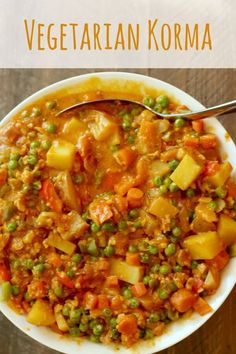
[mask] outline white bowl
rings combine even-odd
[[[120,91],[132,91],[135,89],[144,94],[147,86],[159,91],[164,91],[192,110],[197,110],[205,107],[196,100],[181,90],[171,85],[160,80],[136,74],[117,72],[103,72],[83,75],[71,78],[58,82],[39,91],[25,100],[16,107],[3,119],[1,123],[11,118],[23,110],[25,106],[31,104],[41,98],[63,89],[64,92],[82,92],[84,87],[91,89],[91,85],[96,85],[98,89],[106,89],[110,84],[114,91],[114,85],[118,86]],[[236,257],[229,262],[223,272],[220,286],[215,294],[209,297],[208,300],[214,311],[202,317],[195,312],[189,319],[182,319],[167,326],[166,332],[161,336],[149,341],[140,342],[134,347],[127,349],[123,347],[119,348],[119,353],[134,354],[150,354],[162,350],[175,344],[190,335],[206,322],[222,304],[230,293],[236,282]],[[4,303],[0,303],[0,309],[5,316],[15,325],[25,333],[42,344],[66,354],[113,354],[117,351],[114,347],[101,344],[96,344],[86,341],[77,342],[61,336],[46,328],[33,326],[26,321],[25,317],[17,314],[13,311]],[[210,131],[214,130],[221,142],[222,159],[226,157],[234,167],[234,175],[236,171],[236,148],[232,140],[228,137],[224,128],[215,118],[206,120],[206,126]]]

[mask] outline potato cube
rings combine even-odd
[[[151,204],[150,208],[149,209],[149,213],[151,213],[151,214],[161,218],[167,216],[174,216],[178,213],[178,209],[174,206],[172,205],[170,201],[162,197],[157,197],[159,198],[155,198]]]
[[[114,275],[118,277],[121,280],[129,283],[134,284],[138,282],[142,279],[143,273],[143,267],[130,265],[127,263],[118,259],[112,259],[110,263],[110,275]]]
[[[49,303],[40,299],[38,299],[33,305],[27,316],[27,321],[32,324],[38,326],[49,326],[55,323],[55,318],[53,312]]]
[[[218,270],[213,267],[208,271],[208,272],[205,280],[203,285],[204,289],[210,290],[214,290],[218,288],[220,280],[220,274]]]
[[[56,140],[48,151],[47,154],[47,165],[50,167],[55,168],[61,170],[70,170],[72,167],[74,159],[75,151],[75,147],[72,143],[62,140]]]
[[[86,130],[86,124],[82,121],[74,117],[67,121],[66,122],[63,128],[62,134],[64,139],[65,139],[73,144],[76,144],[79,138]]]
[[[206,178],[207,181],[215,187],[218,187],[224,185],[224,184],[231,174],[232,168],[231,164],[228,162],[221,164],[219,170],[213,175]]]
[[[151,164],[150,166],[149,173],[152,178],[156,177],[154,176],[159,176],[161,177],[168,173],[170,170],[169,165],[166,163],[160,160],[154,160]]]
[[[231,245],[235,243],[236,243],[236,221],[235,221],[231,218],[230,217],[225,215],[221,215],[219,220],[218,225],[217,231],[219,236],[224,242],[227,245]]]
[[[170,177],[177,185],[181,190],[185,190],[191,185],[201,172],[202,168],[190,155],[186,154]]]
[[[185,239],[183,243],[184,247],[188,250],[193,260],[194,259],[213,259],[222,249],[222,243],[219,237],[216,232],[212,231],[208,231],[210,232],[205,232],[199,233],[196,235],[190,236]]]
[[[50,234],[46,240],[46,242],[49,246],[54,247],[59,250],[69,255],[70,255],[75,251],[76,247],[77,246],[73,243],[69,241],[63,239],[58,235],[51,233]]]
[[[112,122],[110,118],[106,113],[94,110],[89,113],[89,118],[91,119],[91,123],[89,125],[91,131],[94,137],[97,141],[102,141],[106,139],[118,130],[117,129],[116,124]]]

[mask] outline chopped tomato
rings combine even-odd
[[[221,270],[228,264],[230,258],[228,253],[224,250],[223,249],[217,256],[211,260],[207,260],[206,262],[209,266],[213,266],[214,267],[218,270],[220,271]]]
[[[185,138],[184,136],[184,141],[183,141],[185,146],[187,147],[191,147],[196,149],[199,148],[199,138],[195,137],[187,136]]]
[[[42,188],[40,192],[41,197],[47,202],[48,202],[52,210],[59,213],[63,210],[62,209],[63,204],[61,200],[58,196],[55,190],[53,183],[48,179],[46,180],[44,180],[42,184]]]
[[[182,313],[183,312],[187,312],[193,306],[196,301],[196,297],[194,295],[191,291],[184,288],[178,290],[171,296],[170,300],[171,304],[176,308],[176,310]]]
[[[126,315],[119,323],[117,327],[117,330],[121,333],[128,336],[136,334],[136,333],[138,330],[137,324],[137,320],[135,316],[131,315]]]
[[[192,124],[193,129],[197,132],[200,133],[204,130],[204,124],[203,120],[195,120],[197,121],[193,121]]]
[[[142,282],[138,282],[140,283],[137,283],[131,287],[131,290],[134,296],[136,297],[140,297],[144,296],[147,292],[147,288],[145,286]]]
[[[90,292],[86,292],[84,298],[84,302],[86,310],[87,309],[92,310],[96,308],[98,303],[98,299],[97,295],[94,294]]]
[[[47,255],[47,261],[48,263],[53,265],[55,267],[60,267],[63,263],[63,262],[58,254],[54,252],[53,252]]]
[[[199,297],[196,301],[193,306],[194,310],[200,314],[202,316],[214,310],[212,308],[203,298]]]
[[[71,289],[75,288],[74,287],[74,282],[63,272],[57,272],[57,277],[60,283],[65,286]]]
[[[104,294],[99,294],[98,297],[98,309],[100,309],[109,308],[110,304],[108,297]]]
[[[215,148],[217,144],[217,139],[215,135],[211,134],[207,134],[200,137],[200,144],[203,149],[208,149]]]
[[[131,265],[137,266],[140,265],[140,260],[139,253],[133,253],[127,252],[126,255],[126,262]]]
[[[206,161],[206,163],[204,167],[203,174],[205,176],[211,176],[213,175],[219,170],[220,166],[218,162],[216,161]]]
[[[111,275],[113,276],[108,276],[106,279],[106,286],[109,288],[115,288],[119,287],[119,281],[117,277],[118,276],[115,276]]]
[[[7,177],[7,170],[3,169],[0,169],[0,185],[1,187],[4,183],[5,184]]]
[[[110,219],[113,215],[111,208],[106,201],[101,200],[97,199],[98,200],[95,199],[89,206],[89,212],[92,219],[95,223],[101,224]]]
[[[9,281],[11,278],[11,274],[9,268],[3,263],[1,264],[0,265],[0,283],[7,281]]]

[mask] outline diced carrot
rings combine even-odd
[[[0,169],[0,185],[1,187],[4,183],[5,184],[7,177],[7,170],[3,169]]]
[[[65,286],[71,289],[75,287],[74,282],[64,273],[66,272],[57,272],[57,277],[60,283]]]
[[[110,219],[113,215],[113,213],[110,206],[103,200],[95,199],[89,206],[89,212],[92,219],[95,223],[101,224]]]
[[[200,145],[201,145],[203,149],[208,149],[215,148],[217,144],[217,139],[215,135],[211,134],[207,134],[202,136],[201,136],[199,140],[200,140]]]
[[[127,199],[130,207],[135,208],[141,206],[143,197],[144,194],[142,190],[138,188],[132,188],[128,191],[127,195]]]
[[[120,213],[123,213],[127,211],[128,207],[128,203],[127,198],[122,196],[118,194],[117,194],[114,199],[116,208],[117,208]]]
[[[114,296],[111,300],[111,306],[110,306],[112,310],[120,310],[123,304],[123,299],[121,295],[118,295]]]
[[[48,179],[46,180],[44,180],[42,184],[42,188],[40,192],[41,197],[47,202],[48,202],[52,210],[59,213],[63,210],[62,209],[63,204],[61,200],[58,196],[55,190],[53,183]]]
[[[218,161],[206,161],[206,163],[204,167],[203,174],[205,176],[211,176],[215,174],[219,169],[220,167],[220,165]]]
[[[153,152],[159,148],[160,148],[161,142],[160,136],[158,135],[156,123],[146,120],[142,120],[138,134],[138,144],[140,144],[140,146],[139,150],[140,150],[144,153],[149,153]]]
[[[193,121],[192,124],[193,130],[194,130],[199,133],[203,132],[204,128],[204,124],[203,120],[195,120],[197,121]]]
[[[135,151],[128,147],[125,147],[125,148],[118,150],[114,155],[114,157],[118,163],[120,165],[126,169],[135,161],[137,155]]]
[[[138,266],[140,265],[140,260],[139,253],[133,253],[127,252],[126,255],[126,262],[131,265]]]
[[[130,336],[136,334],[138,330],[137,324],[137,320],[135,316],[131,315],[126,315],[119,323],[117,327],[117,330],[121,333],[125,335]]]
[[[86,292],[84,298],[84,302],[86,310],[87,309],[92,310],[96,308],[98,303],[98,299],[97,295],[93,294],[90,292]]]
[[[101,271],[108,270],[110,265],[109,261],[106,259],[100,258],[96,263],[96,270]]]
[[[147,293],[147,289],[143,283],[141,282],[139,282],[135,284],[131,287],[132,294],[136,297],[138,297],[138,298],[143,296]]]
[[[193,293],[189,290],[185,288],[184,288],[177,290],[170,298],[170,300],[171,304],[175,307],[177,311],[182,312],[186,312],[193,306],[196,301],[196,298]]]
[[[136,180],[132,177],[128,175],[124,175],[126,176],[123,176],[119,183],[114,186],[114,188],[115,192],[122,196],[123,196],[127,193],[129,189],[135,186],[136,182]]]
[[[195,302],[193,306],[194,310],[200,314],[202,316],[214,310],[212,308],[203,298],[199,297],[196,302]]]
[[[206,262],[209,266],[213,266],[214,267],[218,270],[220,271],[221,270],[228,264],[230,256],[229,255],[225,250],[222,250],[217,256],[211,260],[207,260]]]
[[[53,252],[47,255],[47,262],[55,267],[55,268],[60,267],[63,263],[63,262],[58,254],[54,252]]]
[[[137,186],[141,185],[145,183],[149,175],[148,174],[149,169],[150,161],[148,157],[142,157],[137,161],[136,168],[136,174],[135,185],[132,186]]]
[[[102,179],[101,187],[103,191],[111,191],[114,187],[120,180],[123,174],[122,172],[116,171],[109,171],[107,172],[106,172]]]
[[[236,184],[233,180],[229,179],[227,183],[228,195],[229,196],[235,198],[236,198]]]
[[[199,148],[199,138],[195,137],[187,136],[185,137],[184,138],[184,146],[189,147],[195,148],[195,149]]]
[[[98,297],[98,309],[102,309],[111,307],[110,306],[110,303],[108,297],[104,294],[99,294]]]
[[[111,275],[113,276],[108,276],[106,279],[106,286],[109,288],[115,288],[119,287],[119,281],[117,276],[115,276]]]
[[[3,262],[1,265],[0,263],[0,285],[2,282],[9,281],[11,279],[11,275],[10,270]]]

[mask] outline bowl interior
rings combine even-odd
[[[111,91],[111,86],[118,93],[119,97],[123,94],[131,93],[135,95],[154,94],[165,92],[171,97],[187,106],[192,110],[197,110],[203,108],[202,104],[181,90],[165,82],[145,76],[135,74],[116,72],[89,74],[71,78],[59,82],[39,91],[25,100],[16,107],[3,119],[1,123],[11,118],[23,110],[26,106],[31,104],[45,96],[49,96],[56,92],[59,95],[72,94],[76,95],[96,89],[107,91]],[[202,317],[195,313],[189,319],[182,319],[168,326],[166,331],[162,336],[147,342],[140,342],[131,349],[119,348],[119,353],[125,353],[148,354],[160,351],[177,343],[192,333],[205,323],[220,306],[224,301],[232,289],[235,283],[236,259],[231,259],[230,263],[226,267],[223,272],[220,286],[215,294],[207,299],[214,310],[213,312]],[[115,352],[117,348],[110,346],[96,344],[86,341],[77,342],[64,338],[48,329],[31,325],[26,321],[24,316],[19,316],[4,303],[0,303],[0,309],[5,316],[21,330],[39,342],[51,348],[67,354],[85,354],[89,353],[92,354],[111,354]],[[233,173],[236,174],[236,149],[234,143],[228,136],[222,125],[214,118],[206,119],[206,124],[207,130],[215,133],[220,138],[222,158],[229,160],[234,168]]]

